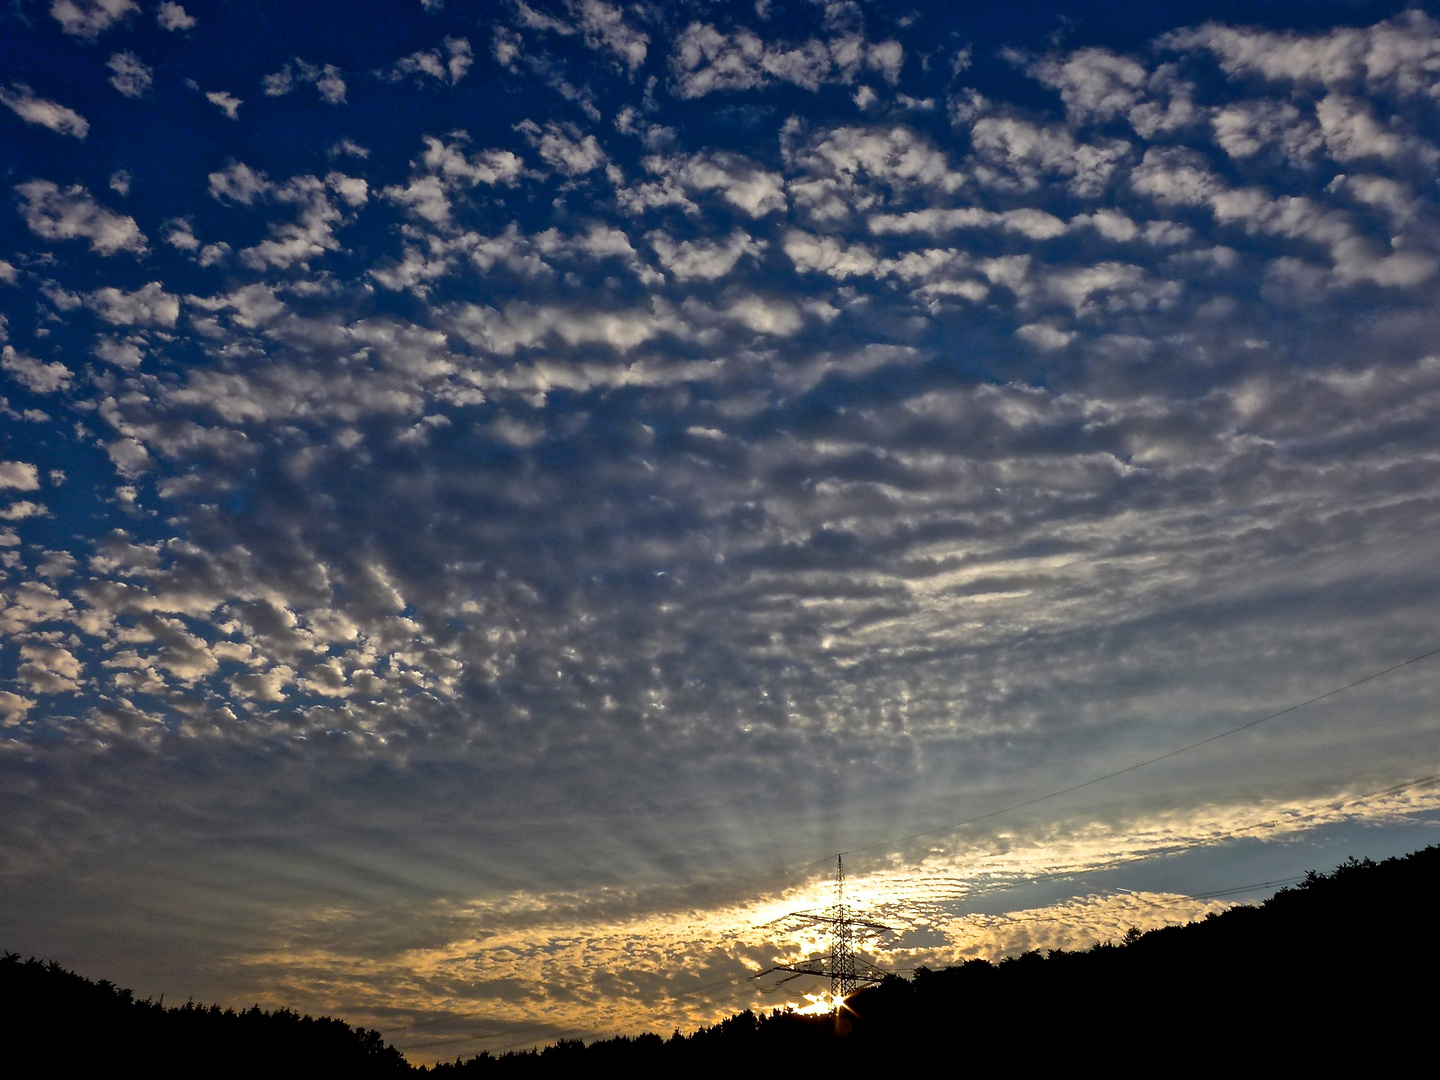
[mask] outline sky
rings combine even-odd
[[[1440,648],[1440,189],[1440,17],[1425,7],[1383,3],[957,4],[401,0],[324,4],[8,0],[0,16],[0,943],[159,998],[292,1007],[378,1028],[417,1063],[576,1037],[686,1028],[817,989],[749,977],[824,948],[769,924],[788,911],[827,903],[840,851],[854,901],[892,928],[867,954],[890,971],[1096,943],[1263,895],[1308,869],[1421,848],[1440,836],[1440,658],[1422,659],[1273,719],[1253,722]]]

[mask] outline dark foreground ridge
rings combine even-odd
[[[427,1070],[443,1077],[682,1073],[709,1075],[763,1066],[874,1065],[1072,1069],[1084,1063],[1137,1065],[1168,1072],[1252,1067],[1257,1061],[1359,1066],[1429,1059],[1440,949],[1433,923],[1440,876],[1440,846],[1399,858],[1347,861],[1329,875],[1315,873],[1264,902],[1077,952],[1029,953],[994,964],[982,960],[887,981],[854,996],[839,1018],[744,1012],[692,1034],[559,1042],[542,1050],[473,1057]],[[167,1009],[105,982],[95,983],[58,966],[7,954],[0,964],[0,992],[9,1046],[40,1067],[140,1064],[149,1075],[288,1075],[385,1076],[411,1071],[401,1055],[377,1033],[284,1010],[236,1012],[190,1005]]]
[[[385,1077],[411,1073],[409,1063],[378,1031],[353,1028],[337,1018],[303,1016],[287,1008],[268,1012],[256,1006],[243,1011],[194,1004],[167,1007],[104,980],[96,982],[59,966],[7,952],[0,956],[0,1029],[6,1033],[3,1071],[12,1076],[109,1076],[120,1066],[144,1076],[308,1076]]]

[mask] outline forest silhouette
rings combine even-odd
[[[585,1072],[720,1074],[761,1066],[1008,1068],[1071,1070],[1089,1062],[1176,1073],[1248,1070],[1262,1064],[1366,1068],[1428,1058],[1436,999],[1435,895],[1440,879],[1440,845],[1407,856],[1375,862],[1350,859],[1328,874],[1314,872],[1257,906],[1238,906],[1190,924],[1140,932],[1081,951],[1055,950],[893,976],[854,995],[838,1016],[743,1012],[688,1034],[623,1036],[590,1042],[563,1040],[546,1047],[413,1068],[378,1032],[286,1010],[234,1010],[191,1003],[169,1007],[39,960],[6,953],[0,959],[0,997],[13,1076],[138,1066],[149,1076],[385,1076],[419,1072],[445,1077],[575,1075]]]

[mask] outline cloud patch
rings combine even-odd
[[[84,139],[89,133],[89,122],[77,112],[56,102],[35,96],[28,86],[13,83],[10,91],[0,90],[0,103],[9,108],[28,123],[37,124],[57,133]]]

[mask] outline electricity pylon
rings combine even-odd
[[[806,926],[827,926],[830,933],[830,949],[828,957],[817,957],[791,965],[777,965],[751,977],[756,980],[776,972],[790,972],[767,992],[772,992],[781,985],[802,976],[829,977],[831,1001],[837,1010],[842,1002],[861,986],[876,984],[887,974],[857,955],[855,950],[857,942],[891,931],[886,925],[856,917],[845,903],[843,857],[838,855],[834,905],[829,908],[794,912],[772,922],[768,926],[797,930]]]

